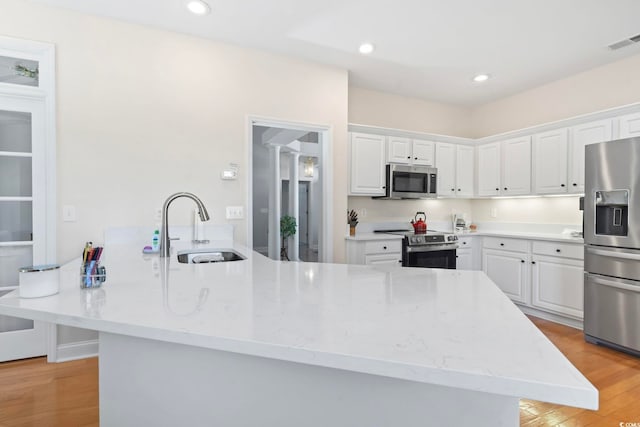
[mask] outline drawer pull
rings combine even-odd
[[[463,241],[463,245],[466,245],[467,244],[466,240],[464,243]]]
[[[383,249],[386,250],[387,250],[387,246],[383,246]]]
[[[537,263],[534,261],[530,262],[535,265]]]
[[[521,260],[521,263],[525,263],[525,260]]]
[[[500,243],[500,246],[504,246],[504,243]]]
[[[556,249],[556,252],[559,253],[562,251],[560,249]]]

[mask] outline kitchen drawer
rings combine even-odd
[[[512,251],[524,252],[528,252],[528,241],[516,239],[509,238],[483,237],[483,247],[487,248],[503,250]]]
[[[464,237],[458,235],[458,238],[459,248],[468,248],[472,247],[473,239],[473,238],[468,236]]]
[[[401,253],[402,249],[402,244],[401,239],[397,239],[393,240],[369,241],[365,242],[365,254],[387,253],[394,252]]]
[[[584,246],[580,244],[569,244],[565,243],[533,241],[532,252],[536,254],[570,258],[579,259],[584,259]]]
[[[392,265],[401,266],[402,261],[400,253],[393,253],[389,254],[365,255],[365,265]]]

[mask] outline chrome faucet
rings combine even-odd
[[[162,232],[160,244],[160,257],[170,257],[170,240],[168,230],[168,209],[170,204],[176,199],[182,197],[186,197],[192,199],[197,205],[200,218],[203,221],[208,221],[210,218],[205,206],[199,198],[193,194],[188,192],[179,192],[168,197],[164,203],[162,210]]]

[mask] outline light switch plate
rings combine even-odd
[[[63,221],[66,222],[76,222],[77,220],[76,207],[72,205],[63,205],[62,210]]]
[[[226,219],[243,219],[244,215],[243,206],[230,206],[226,207]]]

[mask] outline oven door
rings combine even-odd
[[[426,246],[408,247],[404,248],[402,260],[402,265],[406,267],[439,268],[446,269],[456,269],[456,251],[457,245],[424,245]]]

